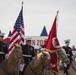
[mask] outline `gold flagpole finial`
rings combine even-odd
[[[22,0],[22,6],[24,2]]]
[[[58,15],[59,11],[59,9],[57,12]]]
[[[24,2],[22,0],[22,8],[20,9],[23,9],[23,6]]]

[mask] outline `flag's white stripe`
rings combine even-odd
[[[16,36],[18,34],[17,30],[14,34],[13,32],[11,39],[13,39],[15,35]]]
[[[9,50],[16,41],[17,41],[19,36],[18,36],[10,43],[9,48]]]

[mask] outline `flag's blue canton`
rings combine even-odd
[[[14,26],[14,27],[16,30],[16,32],[17,30],[19,34],[20,32],[20,28],[21,24],[24,29],[23,17],[22,14],[22,10],[21,10],[18,17]]]

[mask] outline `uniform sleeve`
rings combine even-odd
[[[35,50],[33,46],[30,46],[33,48],[32,53],[33,58],[35,55]]]
[[[63,49],[65,49],[65,46],[62,46]]]
[[[4,44],[4,49],[3,50],[6,55],[8,53],[8,49],[6,44]]]
[[[24,45],[22,45],[22,53],[25,54]]]
[[[71,48],[70,49],[70,56],[74,56],[73,55]]]

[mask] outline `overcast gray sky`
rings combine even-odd
[[[71,39],[71,45],[74,45],[72,44],[76,45],[76,0],[23,0],[24,1],[23,10],[24,23],[25,27],[25,35],[28,36],[38,36],[40,35],[42,30],[45,24],[48,34],[51,29],[51,27],[53,23],[57,10],[59,10],[58,23],[58,32],[57,32],[59,40],[61,45],[64,45],[64,40],[67,39]],[[21,4],[22,0],[4,0],[0,0],[0,29],[3,30],[1,31],[5,33],[5,37],[7,37],[10,30],[12,30],[16,20],[18,16],[21,9]]]

